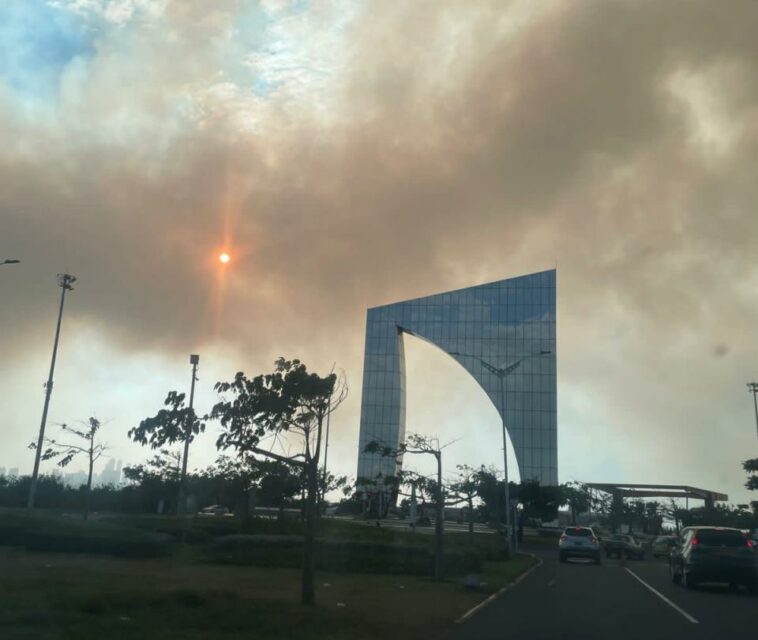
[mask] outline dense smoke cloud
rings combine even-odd
[[[712,2],[275,2],[58,2],[13,3],[6,11],[6,35],[29,27],[19,12],[38,12],[48,38],[67,43],[56,64],[1,44],[0,87],[0,256],[21,257],[23,269],[1,272],[3,379],[12,380],[48,342],[53,308],[52,274],[67,269],[81,278],[67,317],[78,334],[91,332],[114,350],[166,359],[202,346],[223,350],[230,372],[251,362],[263,367],[277,354],[299,355],[323,369],[337,359],[353,379],[353,396],[339,432],[346,456],[355,447],[365,307],[558,266],[561,468],[581,476],[584,460],[574,441],[602,441],[622,456],[630,444],[643,451],[603,467],[609,473],[685,480],[738,492],[740,455],[755,441],[744,383],[755,374],[758,271],[756,260],[758,181],[758,5],[749,1],[731,3],[728,11]],[[37,393],[20,397],[9,430],[27,441],[28,418],[37,414]],[[222,275],[213,257],[224,247],[234,260]],[[438,429],[454,433],[453,419]]]

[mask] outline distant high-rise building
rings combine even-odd
[[[111,458],[106,464],[103,470],[99,476],[97,484],[104,485],[118,485],[120,481],[122,462]]]
[[[77,488],[87,483],[87,473],[81,470],[79,471],[73,472],[65,474],[63,481],[65,485],[75,488]]]

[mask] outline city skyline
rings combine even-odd
[[[92,486],[112,485],[117,486],[122,483],[122,461],[111,457],[101,464],[97,464],[93,473]],[[68,467],[60,467],[56,465],[52,468],[45,469],[44,475],[48,475],[61,478],[64,485],[75,487],[87,484],[87,473],[86,468],[80,468],[72,469]],[[16,477],[29,474],[19,474],[19,467],[8,467],[0,466],[0,477]],[[101,467],[98,472],[97,467]]]

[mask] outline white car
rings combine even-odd
[[[203,516],[219,516],[221,517],[230,515],[230,511],[227,507],[219,505],[211,505],[211,506],[204,508],[200,511],[198,515]]]
[[[601,560],[601,548],[599,540],[591,528],[587,527],[568,527],[564,531],[559,540],[559,558],[560,562],[566,562],[569,557],[581,557],[593,559],[595,564],[600,564]]]

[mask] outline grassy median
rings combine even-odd
[[[168,535],[174,523],[156,521],[138,529],[129,529],[124,522],[82,525],[41,516],[27,523],[19,514],[0,513],[0,529],[9,539],[0,542],[0,636],[3,640],[22,639],[168,639],[303,638],[360,639],[442,637],[459,616],[530,567],[534,560],[523,556],[508,562],[495,560],[498,550],[496,537],[483,535],[474,540],[482,559],[478,573],[483,583],[481,590],[466,590],[460,574],[438,583],[423,575],[380,574],[375,562],[366,564],[368,571],[318,571],[317,604],[306,609],[299,604],[300,573],[296,568],[215,563],[206,551],[217,535],[228,532],[214,529],[206,536],[196,532],[197,544],[167,544],[163,538],[145,538],[146,529],[161,530],[158,536]],[[424,549],[432,537],[395,531],[381,531],[364,525],[344,522],[328,524],[321,529],[327,540],[349,539],[357,550],[381,543]],[[451,552],[470,546],[463,535],[448,534],[445,541]],[[32,538],[31,548],[23,548],[22,525],[37,533]],[[63,548],[54,552],[48,548],[56,543],[55,527],[61,526]],[[122,545],[132,532],[140,544]],[[135,554],[145,544],[146,557]],[[127,558],[118,554],[122,548],[128,551]],[[112,532],[114,545],[106,543]]]

